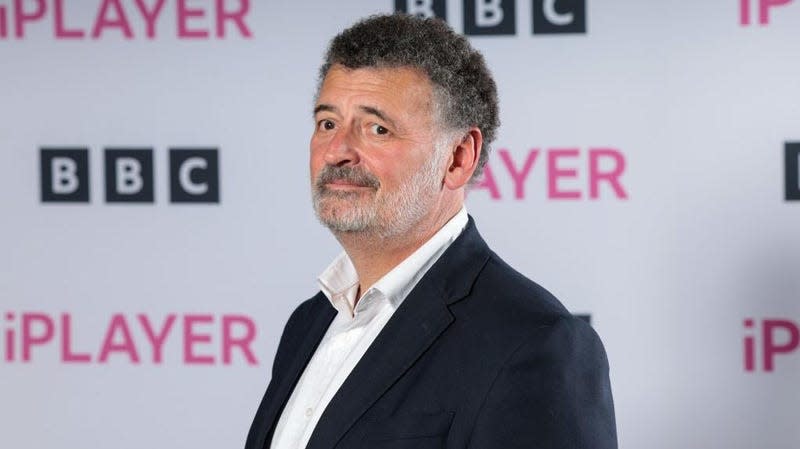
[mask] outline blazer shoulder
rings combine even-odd
[[[506,318],[517,317],[522,319],[528,324],[551,325],[563,318],[573,317],[566,308],[552,293],[542,286],[523,275],[509,265],[495,253],[491,252],[489,259],[476,281],[471,295],[479,299],[478,306],[488,311],[494,311]]]
[[[535,327],[508,355],[498,370],[481,402],[480,410],[472,426],[469,448],[504,447],[567,447],[577,449],[617,449],[617,441],[614,407],[609,376],[608,362],[603,346],[593,329],[581,319],[565,317],[548,326]]]

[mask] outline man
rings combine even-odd
[[[250,429],[245,449],[402,448],[616,448],[616,434],[607,362],[601,343],[589,326],[571,316],[552,295],[508,266],[486,246],[464,208],[465,188],[479,175],[499,122],[496,88],[481,55],[441,21],[396,15],[369,17],[333,39],[321,71],[314,113],[315,127],[309,146],[314,211],[342,245],[345,251],[320,275],[321,292],[299,306],[287,322],[273,365],[272,378]]]

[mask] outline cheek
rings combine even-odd
[[[324,162],[321,158],[315,157],[313,151],[312,151],[309,163],[309,173],[312,184],[324,166]]]
[[[382,187],[393,190],[405,182],[406,178],[414,175],[408,166],[403,166],[402,161],[392,160],[382,160],[378,161],[372,160],[365,165],[367,169],[380,180]]]
[[[312,141],[310,142],[309,155],[309,160],[310,166],[312,173],[321,169],[324,164],[325,164],[323,146],[321,145],[312,138]]]

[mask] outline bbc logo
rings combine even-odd
[[[214,148],[170,148],[169,153],[169,203],[219,203],[219,177],[218,150]],[[155,203],[153,148],[123,148],[115,147],[104,149],[105,199],[106,203]],[[90,169],[88,148],[60,148],[49,147],[40,149],[41,202],[46,203],[90,203]]]
[[[469,36],[516,35],[516,0],[463,0],[463,26],[464,34]],[[586,0],[531,0],[532,34],[586,34]],[[447,21],[447,0],[395,0],[395,11],[428,18],[436,17]]]
[[[784,165],[785,169],[785,200],[789,201],[800,200],[800,142],[785,142],[785,161]]]

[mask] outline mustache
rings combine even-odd
[[[326,165],[319,173],[316,180],[315,185],[318,189],[325,189],[325,185],[337,181],[344,181],[352,184],[366,187],[377,188],[380,186],[380,181],[372,174],[360,168],[345,166],[340,166]]]

